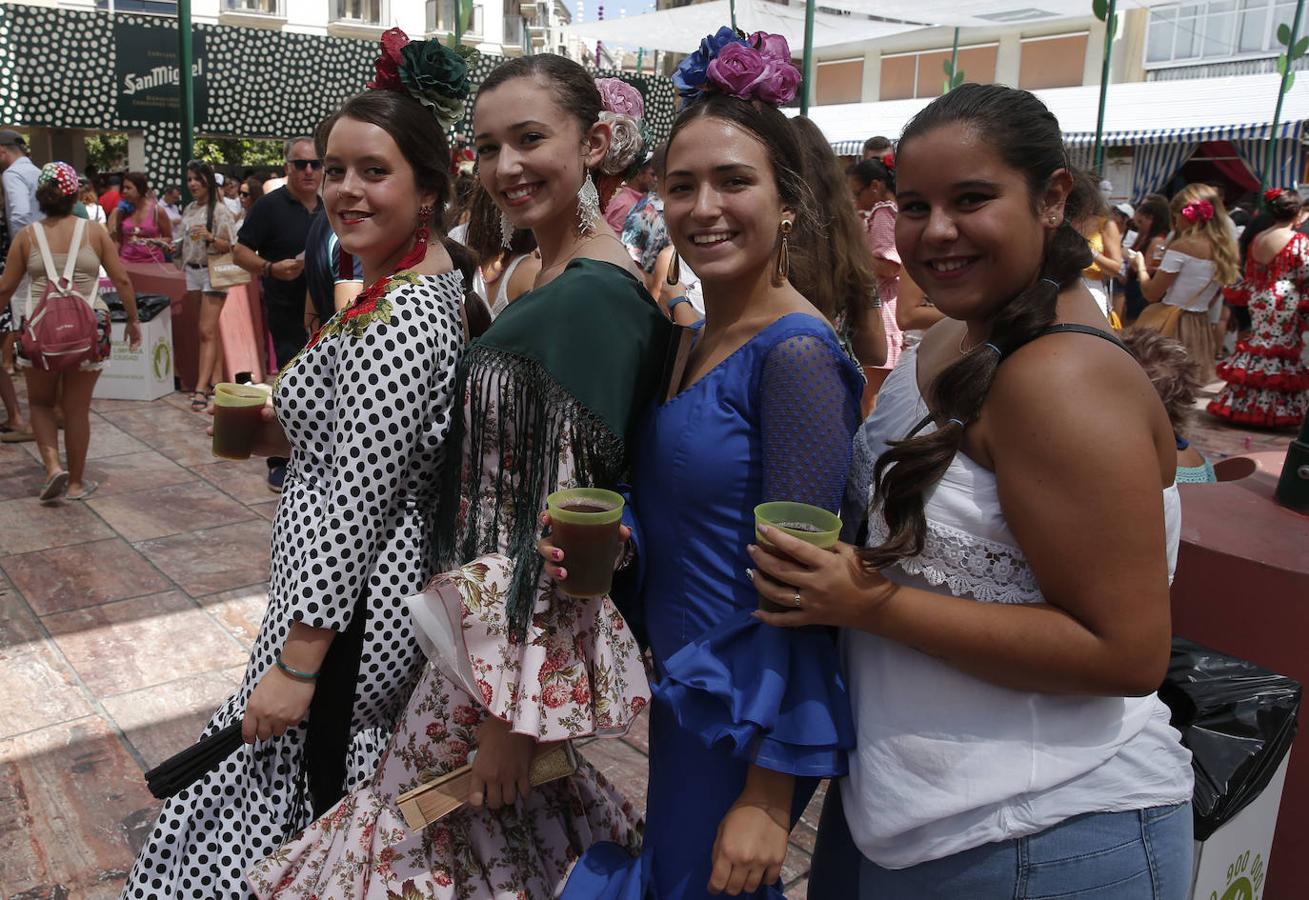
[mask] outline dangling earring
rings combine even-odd
[[[777,255],[775,268],[772,279],[774,286],[784,285],[787,281],[789,273],[789,235],[794,227],[790,220],[783,219],[779,226],[781,239]]]
[[[599,197],[597,189],[589,171],[578,193],[578,233],[584,236],[591,234],[595,228],[595,221],[601,215]]]
[[[666,277],[666,283],[671,286],[679,284],[681,280],[680,273],[680,257],[674,248],[672,255],[671,262]]]
[[[418,222],[415,232],[415,238],[416,244],[425,245],[429,242],[430,236],[429,224],[433,213],[433,207],[429,205],[421,205],[418,211]]]
[[[501,247],[508,250],[512,245],[513,237],[515,228],[510,218],[506,212],[501,211],[499,216],[500,238]]]

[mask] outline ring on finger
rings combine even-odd
[[[799,590],[797,589],[792,600],[794,607],[798,609],[802,607],[802,600],[801,595]]]

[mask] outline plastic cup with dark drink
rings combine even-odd
[[[250,458],[257,434],[262,424],[262,410],[269,397],[268,391],[259,386],[228,383],[222,383],[215,386],[213,428],[213,452],[215,456],[235,460],[242,460]]]
[[[559,588],[568,595],[581,598],[591,598],[603,596],[611,591],[614,568],[621,548],[620,527],[624,501],[622,495],[602,489],[579,488],[553,492],[547,499],[548,512],[551,518],[551,542],[564,553],[564,566],[568,575]]]
[[[787,501],[776,501],[758,505],[754,510],[756,519],[756,540],[761,546],[773,547],[758,531],[758,525],[764,524],[821,549],[831,549],[838,542],[841,526],[840,518],[827,510],[807,504]],[[758,608],[772,612],[784,612],[791,608],[775,604],[760,595]]]

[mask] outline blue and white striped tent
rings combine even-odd
[[[1230,141],[1248,167],[1258,176],[1265,152],[1271,152],[1268,183],[1291,187],[1304,178],[1306,126],[1309,121],[1309,79],[1298,80],[1285,99],[1276,138],[1270,141],[1271,121],[1280,84],[1279,74],[1112,84],[1107,95],[1104,136],[1105,147],[1132,147],[1131,195],[1135,200],[1161,187],[1191,157],[1202,142]],[[810,114],[840,155],[859,155],[865,138],[878,134],[896,138],[914,114],[930,103],[930,97],[918,99],[810,108]],[[1099,90],[1097,85],[1035,91],[1058,118],[1074,165],[1090,166],[1093,150]]]

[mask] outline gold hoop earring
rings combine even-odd
[[[783,219],[778,227],[781,239],[777,254],[774,272],[772,281],[775,286],[782,286],[787,282],[789,271],[789,236],[793,228],[793,223],[789,220]]]
[[[666,283],[671,286],[679,284],[681,280],[680,273],[680,259],[676,250],[674,249],[668,271],[665,278]]]

